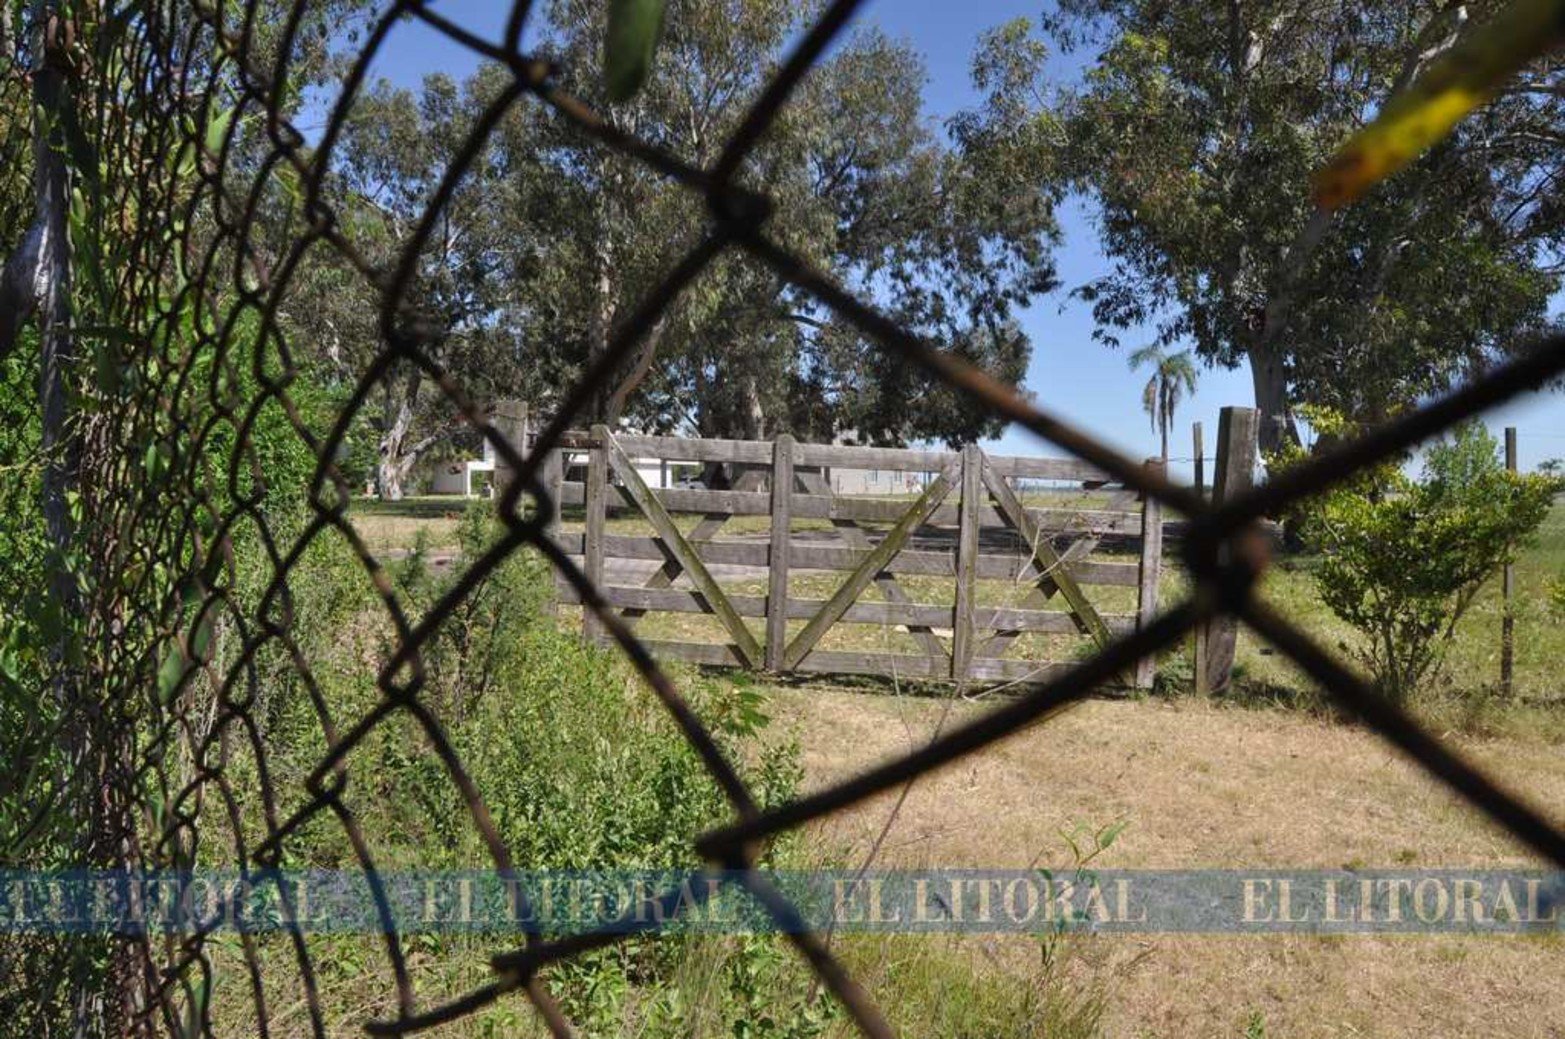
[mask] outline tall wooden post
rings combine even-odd
[[[1202,624],[1196,626],[1191,633],[1192,670],[1195,696],[1203,696],[1210,691],[1206,688],[1206,626]],[[1204,448],[1204,433],[1202,423],[1198,421],[1192,424],[1193,470],[1193,488],[1197,497],[1204,500],[1206,496]]]
[[[794,487],[794,438],[785,432],[773,442],[773,462],[771,478],[771,519],[768,592],[766,604],[766,634],[765,657],[767,671],[782,672],[787,630],[791,505]]]
[[[1162,505],[1153,495],[1144,495],[1142,505],[1141,551],[1139,556],[1137,625],[1138,631],[1150,624],[1158,614],[1160,574],[1162,558]],[[1157,663],[1155,654],[1147,654],[1137,662],[1134,674],[1135,688],[1148,689],[1154,685]],[[1166,464],[1162,458],[1149,458],[1144,465],[1152,476],[1162,476],[1166,470]]]
[[[520,401],[509,400],[496,402],[490,410],[489,421],[497,433],[507,441],[517,454],[525,457],[530,451],[527,432],[528,409],[526,404]],[[495,469],[491,481],[497,500],[514,479],[514,473],[503,454],[494,451]]]
[[[553,539],[558,535],[562,508],[561,497],[563,490],[565,459],[563,450],[557,448],[549,451],[543,461],[540,471],[540,478],[547,496],[547,502],[543,504],[549,511],[544,521],[543,536]],[[554,614],[563,592],[569,593],[562,577],[556,572],[554,576],[555,595],[549,603],[549,612]],[[496,489],[497,498],[503,492],[503,488],[497,484]]]
[[[592,426],[585,500],[584,573],[596,588],[603,585],[604,556],[604,540],[608,490],[608,445],[610,434],[606,426],[600,424]],[[583,634],[591,641],[601,640],[603,633],[602,626],[592,612],[584,606],[583,613]]]
[[[1254,472],[1258,454],[1257,445],[1258,411],[1248,408],[1224,407],[1220,413],[1212,497],[1214,508],[1243,494],[1253,486]],[[1233,616],[1220,616],[1206,625],[1204,670],[1197,677],[1198,692],[1213,693],[1224,691],[1230,680],[1236,651],[1238,622]]]
[[[1203,426],[1201,422],[1197,421],[1192,425],[1194,478],[1193,482],[1196,495],[1205,498],[1205,476]]]
[[[1513,595],[1514,591],[1514,568],[1508,561],[1503,570],[1502,581],[1503,611],[1502,616],[1501,669],[1501,693],[1509,698],[1513,691],[1514,639]],[[1506,427],[1504,432],[1505,450],[1505,462],[1508,473],[1516,473],[1518,468],[1517,431],[1515,427]]]
[[[962,451],[961,468],[961,494],[956,564],[956,582],[953,624],[951,676],[954,681],[965,682],[969,673],[975,633],[974,624],[979,517],[981,507],[983,454],[976,445],[969,445]]]

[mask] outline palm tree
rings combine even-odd
[[[1128,359],[1132,370],[1151,364],[1153,372],[1143,391],[1143,406],[1154,429],[1159,430],[1161,437],[1161,456],[1166,465],[1169,456],[1168,441],[1176,410],[1184,393],[1194,393],[1197,375],[1193,359],[1189,350],[1166,355],[1160,346],[1152,344],[1137,351]]]

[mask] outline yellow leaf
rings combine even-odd
[[[1318,205],[1331,210],[1354,200],[1375,184],[1403,168],[1451,131],[1458,121],[1492,97],[1510,76],[1535,58],[1565,43],[1565,0],[1517,0],[1489,21],[1473,30],[1425,71],[1407,90],[1389,100],[1373,122],[1353,136],[1314,177],[1313,194]]]

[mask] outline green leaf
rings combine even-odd
[[[220,154],[224,140],[235,115],[238,107],[231,107],[215,114],[206,127],[204,145],[207,152],[214,157]]]
[[[611,102],[626,102],[638,92],[649,74],[663,27],[665,10],[664,0],[610,0],[604,59],[605,88]]]
[[[170,701],[186,670],[186,658],[184,652],[177,639],[170,641],[158,672],[158,688],[161,700],[165,702]]]

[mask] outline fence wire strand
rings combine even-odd
[[[764,841],[934,771],[1042,720],[1222,613],[1238,617],[1297,663],[1346,708],[1534,851],[1565,868],[1565,836],[1535,809],[1456,755],[1253,594],[1267,558],[1251,524],[1565,371],[1565,338],[1552,337],[1453,395],[1269,481],[1245,496],[1215,507],[898,324],[766,233],[773,201],[743,185],[743,170],[791,95],[853,18],[861,0],[837,0],[826,7],[766,85],[708,169],[635,136],[563,89],[547,59],[520,50],[531,12],[525,0],[513,6],[499,42],[469,32],[420,0],[398,0],[372,23],[313,144],[288,121],[284,86],[309,5],[303,0],[263,15],[262,4],[167,0],[99,10],[97,66],[118,62],[120,79],[102,75],[90,131],[104,168],[153,173],[109,178],[98,188],[131,230],[103,292],[124,332],[115,343],[123,361],[158,373],[111,396],[81,434],[90,469],[110,475],[84,492],[88,517],[80,530],[97,596],[87,607],[93,658],[79,702],[103,705],[99,724],[134,733],[113,789],[133,827],[119,835],[110,858],[135,869],[175,868],[192,861],[211,812],[227,815],[234,862],[254,884],[274,883],[290,838],[322,818],[339,826],[366,875],[377,874],[374,847],[347,799],[351,754],[379,726],[410,721],[428,740],[502,878],[516,868],[480,792],[425,697],[425,651],[482,582],[526,546],[541,553],[645,680],[725,796],[734,816],[694,844],[716,868],[740,871],[744,888],[789,935],[799,954],[868,1037],[891,1037],[895,1029],[819,936],[804,929],[797,909],[754,866]],[[548,534],[544,519],[555,511],[540,467],[678,297],[723,255],[742,251],[849,322],[881,349],[922,368],[989,411],[1025,428],[1190,518],[1186,555],[1194,596],[1064,673],[897,759],[765,812],[674,682],[584,572]],[[710,228],[613,332],[607,349],[572,388],[532,447],[510,441],[439,360],[432,333],[409,303],[409,289],[438,217],[504,116],[520,104],[543,104],[587,137],[684,187],[709,214]],[[353,422],[398,364],[417,368],[516,475],[495,499],[503,533],[418,619],[407,616],[382,563],[347,517],[348,484],[335,465]],[[390,265],[372,263],[337,219],[326,183],[351,110],[395,26],[410,18],[510,75],[451,155],[423,216]],[[291,574],[312,543],[340,537],[383,605],[392,651],[375,680],[381,700],[364,718],[339,718],[296,639]],[[302,419],[289,387],[298,371],[280,315],[306,254],[329,249],[377,295],[382,346],[323,437]],[[623,921],[591,933],[552,939],[524,927],[520,947],[493,957],[493,977],[442,1004],[422,1005],[413,987],[405,944],[383,891],[373,888],[395,992],[394,1016],[366,1023],[371,1035],[404,1036],[464,1017],[520,988],[554,1036],[574,1034],[539,973],[574,956],[623,941],[638,928]],[[184,1035],[191,1008],[210,1035],[211,928],[164,942],[141,935],[120,979],[127,1033]],[[257,717],[264,684],[259,660],[280,651],[307,692],[324,748],[298,799],[268,776]],[[275,404],[318,460],[308,491],[311,520],[295,533],[271,529],[260,506],[263,460],[250,441],[259,413]],[[228,590],[235,573],[229,538],[240,529],[254,532],[271,570],[254,610]],[[224,768],[240,752],[259,765],[265,831],[248,842]],[[321,979],[308,940],[295,929],[289,939],[309,1031],[326,1035]],[[262,203],[282,169],[299,182],[298,227],[269,227]],[[174,476],[153,486],[125,449],[150,439],[177,446]],[[258,952],[245,935],[241,944],[260,1035],[285,995],[266,991]],[[160,691],[158,646],[179,637],[190,663],[172,690]],[[224,474],[201,470],[202,446],[228,429],[237,443]],[[219,674],[197,636],[220,617],[233,661]],[[258,155],[238,156],[239,125],[260,118],[267,147]],[[186,691],[199,679],[218,691],[203,717]],[[674,890],[654,899],[665,914],[690,905]],[[270,262],[258,240],[281,233],[287,241]],[[231,503],[220,508],[211,490],[214,475],[225,481]],[[214,142],[220,103],[238,112]],[[200,351],[216,359],[207,372],[189,361]],[[233,389],[248,378],[259,389],[247,400]]]

